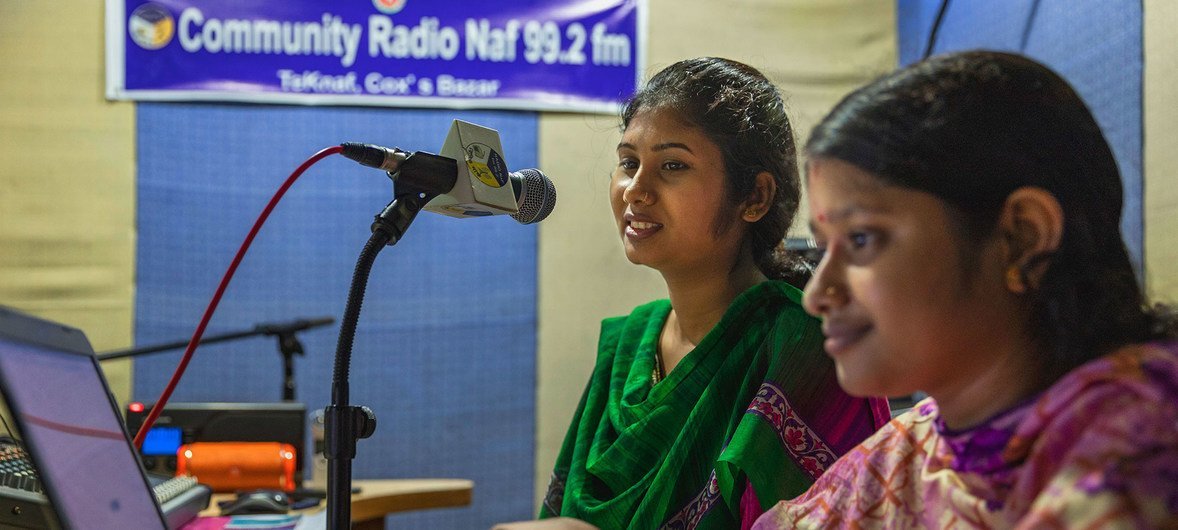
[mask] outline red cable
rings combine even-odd
[[[137,448],[141,448],[147,433],[160,414],[183,374],[223,294],[250,245],[271,212],[285,193],[301,175],[305,170],[325,157],[342,152],[342,146],[333,146],[320,151],[308,159],[294,171],[277,191],[257,219],[224,275],[189,343],[181,360],[171,379],[135,436],[134,443]]]

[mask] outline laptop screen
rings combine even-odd
[[[23,437],[25,447],[32,457],[47,493],[63,526],[78,529],[165,529],[164,521],[133,447],[123,427],[99,366],[91,353],[77,352],[18,339],[0,330],[0,388]]]

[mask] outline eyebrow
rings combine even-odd
[[[857,213],[887,213],[887,208],[872,207],[857,203],[854,203],[838,210],[826,214],[824,222],[834,222],[843,220]],[[818,225],[812,218],[808,223],[811,233],[818,233]]]
[[[652,148],[653,151],[661,151],[674,148],[678,148],[694,154],[694,151],[686,144],[678,142],[668,142],[654,145]],[[617,145],[617,150],[625,148],[633,150],[637,150],[636,146],[632,144],[624,142],[622,142]]]

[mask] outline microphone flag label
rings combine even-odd
[[[508,171],[502,156],[490,147],[481,143],[474,143],[466,146],[466,162],[472,175],[484,184],[494,188],[503,187],[508,181]]]
[[[454,187],[450,192],[435,197],[423,209],[449,216],[463,218],[515,213],[519,211],[514,188],[509,184],[510,178],[505,159],[502,155],[502,147],[498,132],[492,129],[460,120],[454,120],[439,155],[461,161],[457,166],[458,172]]]

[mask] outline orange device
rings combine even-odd
[[[293,445],[276,442],[196,442],[180,446],[177,453],[177,475],[192,475],[201,483],[206,484],[216,492],[229,492],[254,489],[277,489],[292,492],[298,485],[294,479],[297,466]]]

